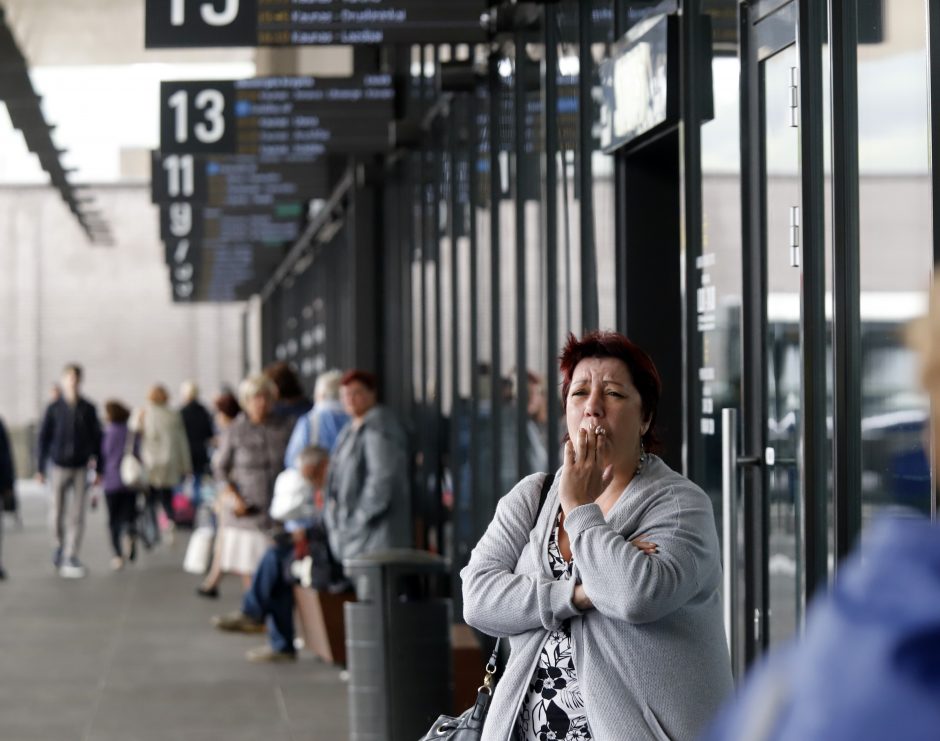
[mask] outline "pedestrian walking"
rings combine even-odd
[[[78,556],[84,532],[86,503],[88,495],[88,468],[95,467],[94,482],[99,484],[101,472],[101,428],[94,405],[79,394],[83,376],[81,365],[71,363],[64,368],[60,382],[61,397],[47,407],[39,433],[39,454],[37,479],[44,484],[47,464],[51,464],[52,505],[51,522],[54,540],[53,564],[63,578],[83,578],[86,571]]]
[[[119,570],[124,566],[125,560],[134,561],[136,557],[137,533],[137,491],[128,488],[122,480],[120,471],[122,458],[128,453],[137,454],[139,447],[136,443],[136,437],[128,428],[130,410],[120,402],[112,400],[105,403],[105,416],[106,420],[101,449],[103,464],[103,475],[102,479],[109,519],[108,525],[113,554],[111,562],[112,569]]]
[[[160,538],[157,515],[158,509],[162,505],[168,521],[168,529],[172,533],[174,528],[173,489],[193,470],[189,447],[180,413],[168,406],[169,396],[165,387],[158,384],[150,389],[147,402],[138,413],[131,429],[140,435],[140,451],[148,488],[146,507],[151,530],[150,539],[152,544],[159,542]]]

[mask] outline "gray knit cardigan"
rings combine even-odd
[[[484,741],[508,741],[513,737],[517,715],[548,632],[570,617],[574,658],[590,728],[596,741],[679,741],[697,738],[732,690],[732,676],[722,616],[719,547],[711,503],[705,492],[652,455],[639,475],[635,476],[606,517],[596,503],[575,508],[564,521],[574,558],[574,578],[570,581],[553,580],[547,558],[547,542],[559,508],[558,473],[533,529],[544,473],[523,478],[498,504],[496,514],[462,572],[465,622],[488,634],[509,638],[512,653],[494,696],[483,734]],[[582,613],[572,603],[574,587],[579,579],[596,608]],[[628,542],[642,534],[659,546],[656,555],[645,555]]]

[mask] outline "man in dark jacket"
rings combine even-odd
[[[185,381],[181,387],[181,393],[183,404],[180,410],[190,450],[193,466],[193,473],[201,475],[207,473],[209,461],[208,446],[215,433],[212,418],[209,412],[198,400],[198,388],[193,381]]]
[[[198,386],[192,381],[185,381],[181,387],[181,394],[184,405],[180,410],[192,460],[193,472],[192,504],[194,513],[198,513],[201,500],[201,477],[209,473],[209,445],[215,433],[212,417],[208,411],[198,400]]]
[[[39,472],[36,477],[43,483],[47,464],[51,461],[51,481],[53,493],[53,522],[55,545],[53,563],[63,578],[82,578],[86,571],[77,557],[83,535],[89,464],[94,461],[96,469],[96,484],[100,479],[102,462],[100,452],[101,430],[95,407],[78,393],[83,374],[81,367],[70,363],[64,369],[61,380],[62,398],[47,407],[39,435]]]
[[[6,574],[2,564],[3,513],[6,509],[6,501],[14,502],[14,493],[15,471],[11,446],[4,423],[0,419],[0,580],[5,580]]]

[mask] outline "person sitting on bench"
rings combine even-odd
[[[264,632],[266,621],[270,645],[249,650],[245,656],[252,662],[282,662],[295,660],[293,613],[294,609],[293,580],[290,570],[292,562],[307,555],[309,551],[308,540],[322,529],[321,516],[315,504],[315,492],[324,485],[330,454],[323,448],[308,445],[300,454],[297,467],[287,469],[277,476],[270,512],[272,519],[284,523],[283,531],[274,536],[275,542],[265,553],[243,598],[241,610],[227,615],[213,617],[213,624],[221,631],[255,633]]]

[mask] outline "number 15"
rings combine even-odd
[[[212,26],[223,26],[231,24],[237,17],[239,12],[239,0],[226,0],[222,11],[217,11],[212,2],[204,2],[200,7],[200,13],[204,22]],[[185,18],[185,0],[171,0],[171,26],[184,26]]]

